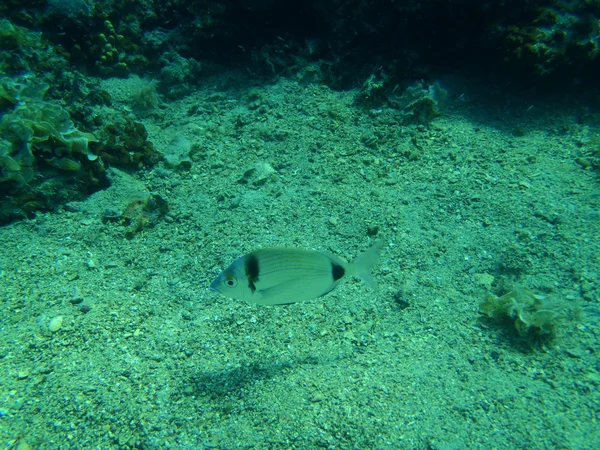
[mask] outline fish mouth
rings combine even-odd
[[[218,277],[212,281],[209,287],[211,291],[219,292],[219,290],[217,288],[221,281],[221,276]]]

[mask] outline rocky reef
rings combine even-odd
[[[520,79],[563,79],[597,75],[600,68],[598,61],[600,2],[593,0],[578,1],[550,0],[487,2],[425,0],[397,2],[354,0],[343,2],[329,0],[321,2],[246,0],[238,2],[198,1],[193,2],[48,0],[36,1],[13,0],[0,6],[0,12],[15,25],[38,30],[76,69],[105,77],[153,72],[165,78],[164,89],[173,79],[193,83],[198,73],[205,75],[223,66],[249,68],[254,74],[266,76],[304,72],[312,64],[311,73],[327,84],[341,87],[364,82],[378,67],[398,78],[430,78],[441,69],[449,67],[501,73]]]
[[[2,19],[0,23],[0,66],[5,74],[0,80],[0,223],[5,223],[16,218],[29,216],[39,210],[54,210],[69,201],[79,199],[108,185],[104,170],[107,165],[135,170],[155,164],[161,157],[148,140],[144,126],[116,111],[100,119],[92,113],[92,107],[97,103],[110,104],[110,96],[93,88],[68,62],[59,50],[46,42],[42,35]]]
[[[109,166],[136,170],[154,165],[161,159],[135,115],[110,109],[110,95],[98,88],[98,80],[136,75],[155,80],[137,93],[133,112],[150,111],[157,106],[159,94],[166,100],[180,99],[192,92],[203,80],[223,70],[240,70],[256,81],[273,80],[280,76],[295,77],[301,84],[322,83],[334,88],[361,88],[355,102],[367,108],[392,107],[398,110],[404,123],[427,124],[442,111],[446,93],[435,81],[440,73],[456,71],[501,75],[508,83],[528,83],[549,92],[557,86],[589,83],[593,90],[600,73],[600,0],[567,1],[548,0],[485,2],[425,0],[397,2],[356,0],[312,2],[276,2],[267,0],[170,2],[118,0],[11,0],[0,5],[0,70],[2,77],[0,89],[0,164],[1,222],[28,215],[39,209],[56,209],[64,200],[83,195],[106,186],[105,168]],[[597,153],[593,153],[589,165],[597,168]],[[228,83],[228,77],[219,77],[220,83]],[[102,115],[95,112],[105,106]]]

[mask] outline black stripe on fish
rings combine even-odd
[[[345,271],[344,267],[334,262],[331,263],[332,269],[332,276],[334,281],[336,281],[340,279],[344,276],[345,272]]]
[[[249,254],[245,261],[245,271],[246,277],[248,281],[248,286],[253,293],[255,292],[256,288],[255,284],[259,279],[259,271],[260,271],[258,258],[254,254]]]

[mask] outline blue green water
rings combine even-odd
[[[592,449],[600,446],[598,337],[600,333],[598,132],[594,95],[546,96],[522,87],[500,88],[481,74],[440,74],[435,82],[412,79],[394,89],[378,91],[381,74],[342,91],[327,85],[323,67],[307,61],[302,68],[263,78],[239,67],[203,72],[185,57],[170,53],[166,72],[114,73],[84,73],[74,57],[68,63],[86,95],[58,99],[56,84],[41,99],[2,103],[5,124],[21,105],[37,111],[42,101],[66,110],[75,127],[98,138],[88,153],[59,150],[63,135],[38,133],[27,141],[36,162],[3,160],[3,205],[15,206],[28,187],[53,202],[51,207],[14,214],[0,229],[0,447],[14,449],[86,448],[479,449]],[[380,287],[377,294],[359,280],[347,279],[328,295],[306,302],[283,306],[263,306],[230,299],[209,290],[209,283],[236,258],[262,247],[289,247],[326,251],[350,262],[379,238],[385,245],[373,274]],[[165,159],[126,167],[95,153],[112,138],[101,130],[114,123],[116,147],[141,123],[153,148]],[[528,316],[509,306],[494,318],[479,309],[489,296],[499,297],[522,287],[528,290],[552,323],[522,328]],[[86,195],[72,187],[91,182],[79,170],[51,166],[59,156],[91,168],[103,161],[106,181]],[[52,85],[51,68],[38,68],[33,79]],[[15,187],[24,167],[32,167],[36,175],[21,187]],[[142,147],[150,159],[147,142],[139,139],[128,151],[131,157]],[[0,156],[23,156],[11,147]],[[12,84],[19,76],[2,70]],[[12,145],[7,127],[1,137]],[[153,38],[167,31],[157,25]],[[121,31],[115,18],[115,43]],[[188,74],[177,79],[176,67]]]

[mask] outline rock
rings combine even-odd
[[[49,323],[48,328],[50,332],[54,333],[61,329],[64,320],[63,316],[57,316],[53,318],[52,318]]]
[[[190,157],[190,153],[192,146],[191,142],[187,139],[185,137],[179,136],[172,141],[164,151],[164,156],[166,165],[171,168],[178,169],[189,170],[192,164]]]
[[[245,171],[242,177],[238,179],[238,183],[243,184],[250,184],[254,186],[261,186],[265,184],[269,179],[273,178],[276,173],[275,169],[268,163],[264,162],[258,162],[252,166],[252,167]]]
[[[318,403],[323,401],[324,399],[325,401],[325,396],[321,393],[316,392],[311,398],[310,401],[314,403]]]
[[[143,183],[134,177],[124,172],[114,168],[107,169],[107,176],[111,184],[109,188],[93,194],[80,205],[83,212],[99,217],[102,221],[113,221],[118,222],[122,220],[128,209],[133,205],[143,205],[147,203],[151,197],[151,194]]]

